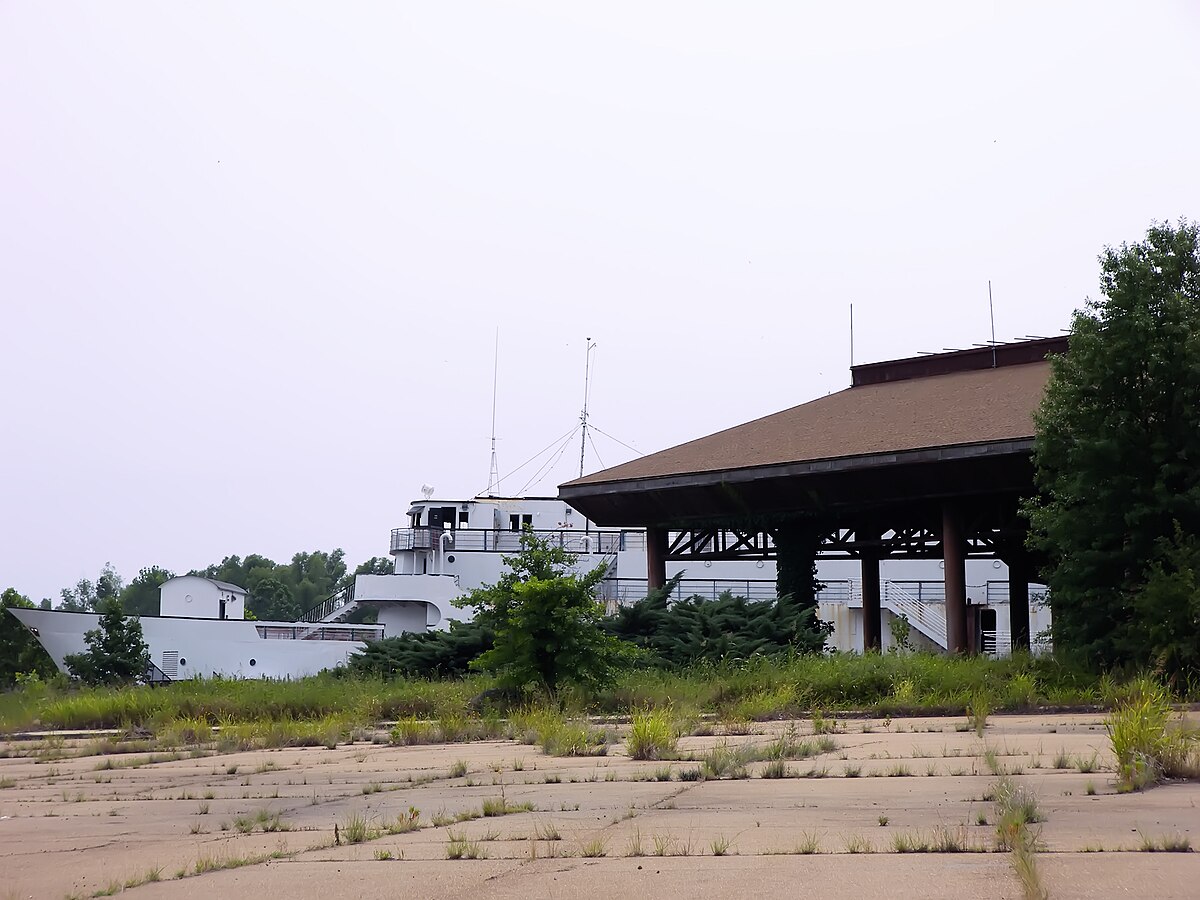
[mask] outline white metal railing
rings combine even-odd
[[[929,601],[923,601],[903,587],[891,581],[880,580],[880,606],[898,616],[903,616],[924,635],[944,649],[949,647],[943,605],[933,606]],[[843,582],[830,582],[819,597],[834,602],[844,602],[851,606],[862,607],[862,592],[860,580],[851,579]]]
[[[362,641],[377,640],[383,636],[384,627],[363,625],[351,626],[330,625],[310,626],[261,625],[256,626],[260,638],[264,640],[288,640],[292,641],[313,640]]]
[[[1011,635],[1009,631],[982,631],[981,636],[981,650],[983,654],[994,657],[1007,656],[1011,645]]]
[[[487,552],[516,553],[521,550],[522,531],[486,529],[419,527],[393,529],[391,533],[390,553],[417,550],[435,550],[440,547],[442,534],[451,534],[453,549],[458,552]],[[534,536],[574,553],[613,553],[624,550],[645,550],[645,532],[638,530],[602,530],[554,529],[533,531]]]
[[[944,649],[948,648],[948,638],[946,626],[944,607],[931,609],[929,604],[923,603],[903,588],[889,581],[882,581],[880,595],[881,606],[898,616],[906,616],[909,622],[930,639]]]
[[[698,596],[704,599],[716,599],[727,591],[737,596],[752,600],[767,600],[776,598],[776,583],[774,579],[682,579],[670,597],[670,601],[678,601]],[[627,605],[642,600],[648,594],[648,581],[644,578],[618,578],[605,578],[600,585],[601,598],[610,604]]]

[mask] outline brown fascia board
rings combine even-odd
[[[611,481],[560,485],[560,499],[568,502],[589,497],[748,482],[763,479],[797,477],[881,467],[1030,453],[1035,439],[1031,436],[1014,438],[1009,440],[925,448],[903,451],[702,472],[673,474]]]

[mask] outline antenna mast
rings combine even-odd
[[[496,418],[498,371],[498,351],[499,329],[497,325],[495,338],[494,361],[493,396],[491,430],[491,450],[490,469],[487,496],[495,496],[495,491],[498,487],[499,478],[496,448]]]
[[[854,365],[854,327],[853,304],[852,301],[849,305],[849,327],[850,349],[850,363],[852,369]]]
[[[996,369],[996,343],[995,336],[994,313],[992,294],[992,288],[990,278],[988,281],[989,305],[989,312],[991,323],[991,336],[992,354],[993,358],[992,367]]]
[[[588,410],[590,391],[590,359],[591,353],[597,346],[588,336],[585,340],[587,347],[585,354],[585,386],[584,401],[581,416],[582,429],[581,440],[580,465],[579,478],[584,476],[584,459],[586,447],[588,420]]]

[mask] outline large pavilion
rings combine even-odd
[[[645,526],[650,587],[665,583],[665,561],[775,557],[783,534],[801,528],[814,535],[812,557],[846,556],[862,561],[864,646],[877,649],[881,643],[879,560],[886,558],[941,558],[944,568],[948,649],[960,653],[974,650],[966,592],[965,560],[969,557],[1002,559],[1008,566],[1012,649],[1029,649],[1029,581],[1038,563],[1025,547],[1026,522],[1019,514],[1020,502],[1034,491],[1032,456],[1034,417],[1050,372],[1048,356],[1067,351],[1067,337],[1045,338],[854,366],[851,388],[561,485],[559,497],[602,526]]]

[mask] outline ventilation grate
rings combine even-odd
[[[174,679],[178,676],[179,651],[163,651],[161,668],[163,672],[168,678]]]

